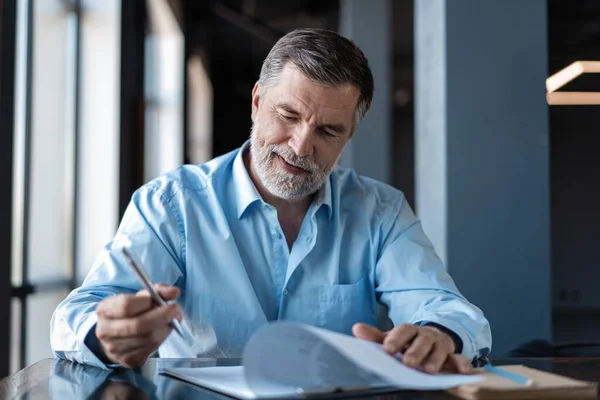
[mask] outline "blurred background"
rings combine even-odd
[[[373,108],[346,149],[340,163],[403,190],[463,294],[484,311],[491,323],[494,340],[493,356],[500,357],[510,349],[534,338],[558,343],[600,341],[600,258],[600,158],[599,105],[547,106],[545,79],[577,60],[600,60],[600,2],[596,0],[284,0],[1,0],[0,65],[0,378],[51,355],[48,326],[53,310],[71,289],[80,285],[101,248],[110,240],[135,188],[183,163],[201,163],[239,147],[249,136],[251,91],[267,52],[283,34],[300,27],[333,29],[354,40],[368,56],[377,85]],[[599,92],[598,75],[581,77],[565,89]]]

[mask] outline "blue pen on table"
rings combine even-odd
[[[156,305],[160,307],[168,305],[168,304],[153,287],[152,283],[138,264],[126,249],[122,248],[121,250],[125,256],[135,272],[138,278],[144,287],[149,293],[151,298]],[[171,323],[172,328],[177,332],[180,336],[185,338],[181,325],[177,319],[173,319]]]
[[[492,373],[520,384],[527,385],[533,385],[533,380],[526,376],[495,367],[490,364],[487,364],[483,367],[486,372]]]

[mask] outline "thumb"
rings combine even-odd
[[[352,329],[352,332],[354,336],[360,339],[366,340],[378,343],[383,343],[386,333],[383,332],[376,328],[363,323],[355,323]]]
[[[463,356],[459,354],[451,354],[448,358],[446,364],[449,364],[450,369],[454,372],[458,372],[464,374],[473,374],[473,368],[471,363],[468,359]]]
[[[179,287],[162,284],[155,284],[154,287],[158,293],[165,301],[169,301],[177,299],[180,295],[180,291]],[[137,295],[145,296],[149,296],[149,292],[145,289],[138,292]]]
[[[161,284],[158,284],[155,286],[158,292],[161,296],[166,301],[176,300],[180,295],[180,290],[178,287]]]

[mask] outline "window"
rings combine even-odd
[[[12,284],[14,288],[12,307],[13,323],[11,367],[13,371],[51,355],[48,331],[52,312],[74,286],[79,285],[101,249],[113,235],[117,225],[119,77],[120,31],[120,0],[24,0],[17,2],[17,34],[15,94],[14,188]]]
[[[145,86],[146,108],[144,166],[144,178],[146,182],[177,167],[183,163],[184,150],[183,145],[183,134],[184,40],[181,29],[166,1],[162,0],[146,0],[149,18],[149,32],[146,38],[146,46],[145,50],[146,60]]]
[[[114,236],[118,222],[119,125],[120,49],[120,0],[85,0],[83,4],[81,38],[81,104],[79,152],[79,174],[77,200],[78,204],[77,226],[78,240],[76,271],[76,286],[80,285],[103,246]]]

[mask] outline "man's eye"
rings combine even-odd
[[[279,115],[280,117],[285,119],[288,120],[295,120],[298,118],[291,116],[279,113]]]
[[[324,129],[320,129],[321,132],[327,136],[332,137],[336,137],[337,135],[331,132]]]

